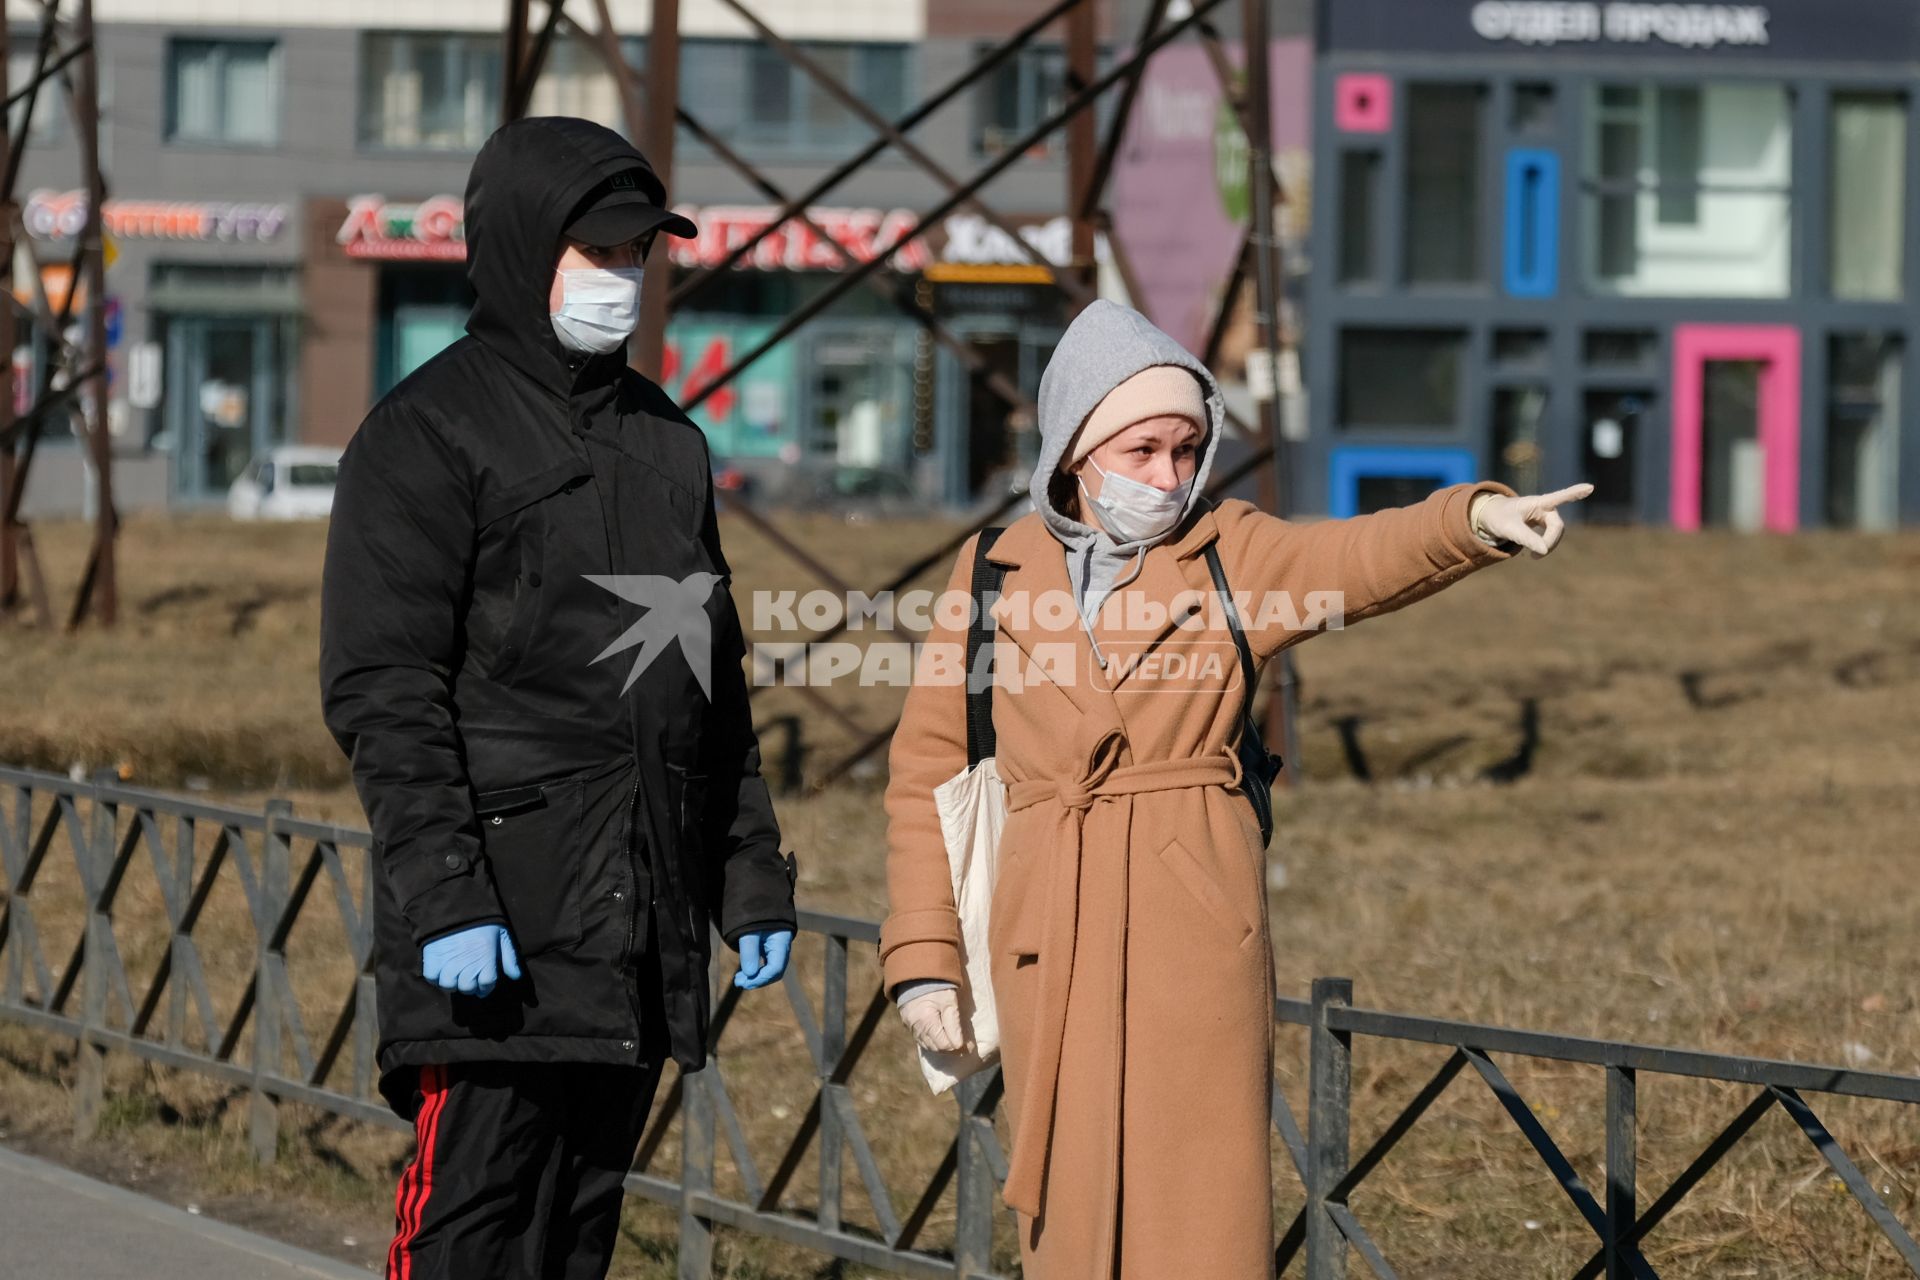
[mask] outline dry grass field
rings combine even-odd
[[[1298,653],[1305,785],[1280,796],[1271,906],[1282,993],[1303,996],[1314,975],[1351,976],[1361,1005],[1579,1034],[1920,1073],[1920,807],[1920,535],[1749,537],[1575,528],[1553,558],[1498,566],[1413,609],[1310,641]],[[361,823],[340,755],[319,722],[314,668],[322,529],[188,520],[131,520],[122,542],[122,626],[58,637],[0,625],[0,762],[50,769],[123,765],[135,783],[253,805],[269,793],[292,797],[299,815]],[[113,1100],[98,1140],[68,1143],[71,1047],[0,1025],[0,1139],[367,1263],[383,1251],[404,1137],[290,1111],[279,1164],[256,1170],[245,1157],[245,1100],[200,1082],[116,1059]],[[1593,1238],[1488,1091],[1468,1072],[1353,1200],[1402,1276],[1507,1278],[1571,1273]],[[1798,1130],[1776,1111],[1651,1240],[1648,1255],[1665,1276],[1866,1277],[1900,1275],[1901,1266]],[[874,917],[884,909],[880,759],[832,792],[780,800],[787,845],[800,853],[804,904]],[[761,992],[730,1031],[726,1071],[763,1168],[798,1124],[808,1090],[803,1048],[782,999]],[[853,1085],[903,1211],[935,1162],[952,1106],[927,1102],[902,1031],[890,1018]],[[1748,1099],[1720,1086],[1641,1079],[1642,1201],[1650,1199]],[[1920,1113],[1813,1097],[1814,1105],[1903,1220],[1920,1226]],[[1501,1061],[1590,1187],[1604,1184],[1603,1082],[1596,1070]],[[951,533],[946,524],[849,524],[819,517],[782,524],[863,588]],[[1441,1051],[1360,1041],[1355,1050],[1356,1146],[1371,1138],[1441,1060]],[[342,991],[339,926],[322,912],[289,943],[310,1034],[321,1035]],[[236,887],[217,891],[202,929],[219,1002],[252,954]],[[854,1276],[816,1256],[723,1234],[720,1273],[729,1277]],[[671,1217],[634,1204],[613,1274],[628,1280],[672,1275]],[[165,937],[156,888],[136,871],[123,894],[120,944],[135,975],[150,973]],[[854,733],[775,689],[757,703],[769,755],[779,755],[782,716],[801,715],[810,766],[837,757]],[[724,527],[737,592],[813,585],[748,527]],[[56,956],[78,926],[77,885],[52,868],[33,895]],[[70,589],[85,545],[82,529],[48,524],[38,534],[56,588]],[[835,690],[863,730],[885,727],[899,692]],[[1299,1110],[1305,1095],[1304,1037],[1280,1032],[1281,1087]],[[796,980],[817,993],[820,951],[805,947]],[[871,955],[855,955],[855,1007],[872,984]],[[1278,1201],[1290,1214],[1300,1190],[1282,1162]],[[862,1193],[849,1181],[849,1216],[867,1219]]]

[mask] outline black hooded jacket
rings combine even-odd
[[[329,533],[322,594],[320,673],[324,720],[347,756],[374,835],[374,946],[382,1091],[404,1116],[410,1087],[396,1069],[426,1062],[486,1059],[634,1062],[665,1047],[689,1071],[704,1064],[711,924],[732,944],[751,927],[794,927],[792,855],[784,856],[747,704],[743,638],[717,533],[710,458],[703,434],[658,386],[626,367],[624,350],[588,358],[562,348],[551,328],[547,297],[564,225],[593,186],[646,161],[616,133],[577,118],[538,118],[503,126],[478,153],[465,198],[468,274],[478,298],[464,336],[408,377],[372,409],[344,453]],[[525,973],[482,998],[444,992],[421,977],[420,946],[435,935],[490,920],[509,926]],[[670,622],[666,643],[607,650],[647,618]],[[659,993],[641,989],[649,936],[659,943]],[[708,649],[710,693],[689,657]],[[591,579],[645,575],[640,585]]]

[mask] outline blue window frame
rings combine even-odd
[[[1547,299],[1557,295],[1560,207],[1560,162],[1557,153],[1543,148],[1515,148],[1507,154],[1506,168],[1504,277],[1507,292],[1514,297]]]
[[[1446,447],[1345,446],[1333,449],[1330,460],[1329,511],[1333,517],[1347,517],[1413,501],[1440,488],[1474,480],[1475,458],[1471,449]]]

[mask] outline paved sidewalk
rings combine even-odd
[[[366,1280],[373,1273],[187,1212],[129,1190],[94,1180],[55,1164],[0,1148],[0,1276],[7,1280],[234,1280]]]

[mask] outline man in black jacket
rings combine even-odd
[[[373,832],[379,1088],[396,1113],[415,1122],[418,1151],[399,1183],[389,1277],[602,1277],[609,1263],[626,1172],[667,1055],[688,1071],[705,1064],[711,928],[741,953],[736,986],[760,987],[782,976],[795,924],[793,855],[784,855],[748,710],[743,638],[718,537],[706,439],[659,387],[626,367],[625,341],[637,315],[639,263],[657,233],[693,236],[643,156],[616,133],[581,119],[527,118],[499,129],[477,155],[465,197],[467,272],[478,298],[463,336],[376,404],[344,452],[323,581],[320,670],[325,721],[346,754]]]

